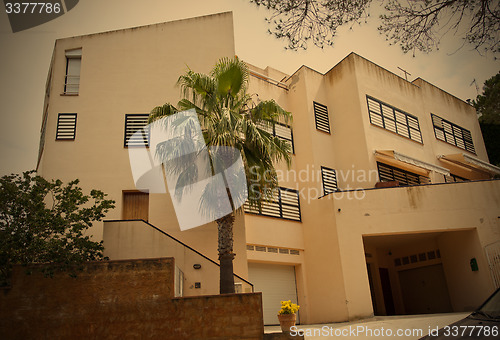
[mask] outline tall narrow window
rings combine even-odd
[[[76,135],[76,131],[77,113],[59,113],[58,117],[56,133],[56,140],[74,140]]]
[[[149,133],[148,129],[143,129],[147,124],[149,114],[125,114],[125,124],[124,145],[125,147],[140,146],[149,146]],[[137,131],[140,131],[140,133],[136,134]]]
[[[74,95],[79,93],[80,79],[80,70],[81,66],[82,48],[78,49],[70,50],[66,51],[66,72],[65,79],[64,94],[72,94]]]
[[[329,122],[328,109],[325,105],[317,103],[318,102],[313,102],[313,106],[315,118],[316,129],[327,133],[330,133],[330,126]]]
[[[329,193],[337,191],[337,187],[336,170],[321,166],[321,172],[323,188],[323,194],[326,195]]]
[[[436,138],[470,152],[475,153],[475,150],[472,138],[471,132],[434,114],[431,114],[434,130]]]

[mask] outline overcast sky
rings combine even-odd
[[[383,37],[377,31],[379,9],[372,5],[369,23],[339,31],[334,46],[322,50],[312,47],[305,51],[284,51],[284,43],[275,39],[266,33],[267,25],[264,20],[267,13],[264,9],[260,9],[246,0],[81,0],[77,6],[66,14],[52,21],[22,32],[12,33],[6,13],[2,9],[0,16],[0,175],[23,171],[35,168],[38,149],[45,85],[55,39],[144,25],[228,11],[232,11],[234,19],[236,52],[239,57],[250,63],[263,68],[270,66],[290,74],[304,64],[320,72],[325,72],[353,51],[392,72],[404,77],[400,67],[411,73],[410,80],[420,77],[463,100],[477,97],[476,87],[470,84],[475,80],[481,90],[483,82],[499,71],[500,63],[491,57],[483,57],[465,47],[453,53],[462,43],[451,35],[446,38],[439,51],[428,54],[418,53],[415,58],[410,54],[403,54],[398,46],[389,46]]]

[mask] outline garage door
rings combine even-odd
[[[450,302],[446,280],[442,263],[434,265],[399,271],[399,278],[405,310],[406,314],[416,314],[443,313],[452,312],[452,307]]]
[[[280,301],[290,300],[294,303],[297,303],[297,295],[295,275],[295,270],[294,266],[268,264],[254,263],[249,263],[249,279],[254,285],[255,292],[262,292],[263,302],[264,325],[279,324],[277,315],[281,305]]]

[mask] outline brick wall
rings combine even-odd
[[[26,267],[16,267],[13,272],[11,288],[0,288],[0,339],[109,339],[113,338],[128,339],[263,339],[262,305],[260,293],[174,298],[174,260],[170,258],[157,259],[114,261],[88,263],[75,280],[64,273],[57,274],[52,278],[46,278],[37,271],[30,275],[25,275]]]

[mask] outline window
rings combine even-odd
[[[367,96],[367,100],[370,122],[373,125],[378,126],[402,136],[403,136],[419,143],[423,143],[418,118],[369,96]]]
[[[285,124],[281,123],[277,123],[272,126],[266,125],[260,122],[256,125],[261,129],[276,137],[278,137],[283,140],[288,141],[290,144],[292,149],[292,153],[295,153],[294,150],[293,133],[291,127]]]
[[[253,207],[251,207],[247,201],[244,206],[245,212],[265,216],[297,221],[301,221],[300,205],[299,196],[299,192],[296,190],[284,188],[278,188],[275,192],[272,199],[268,202],[262,202],[260,209]]]
[[[330,133],[330,128],[328,112],[327,106],[320,104],[316,102],[313,102],[313,106],[315,118],[316,129],[327,133]]]
[[[434,130],[436,138],[440,140],[456,146],[460,148],[470,152],[475,153],[475,150],[470,131],[465,129],[442,118],[436,115],[431,114]]]
[[[444,178],[446,183],[455,182],[459,182],[468,181],[468,179],[452,174],[448,175],[444,175]]]
[[[125,114],[125,126],[124,147],[143,146],[149,147],[149,129],[142,129],[147,126],[147,122],[150,114]],[[142,131],[138,134],[135,134],[138,130]]]
[[[184,274],[180,269],[179,267],[175,266],[175,270],[174,279],[175,282],[174,287],[174,296],[177,297],[182,297],[183,295],[184,285]]]
[[[430,178],[420,175],[401,169],[393,167],[389,165],[383,163],[377,162],[379,177],[380,181],[384,182],[391,181],[398,181],[401,186],[408,186],[415,185],[426,184],[430,183]]]
[[[64,94],[71,94],[75,95],[79,93],[80,77],[81,60],[82,52],[82,48],[66,51],[66,72],[65,79]]]
[[[325,195],[329,193],[337,191],[337,187],[336,170],[321,166],[321,172],[323,188],[323,194]]]
[[[74,140],[76,135],[76,131],[77,113],[59,113],[58,118],[56,132],[56,140]]]

